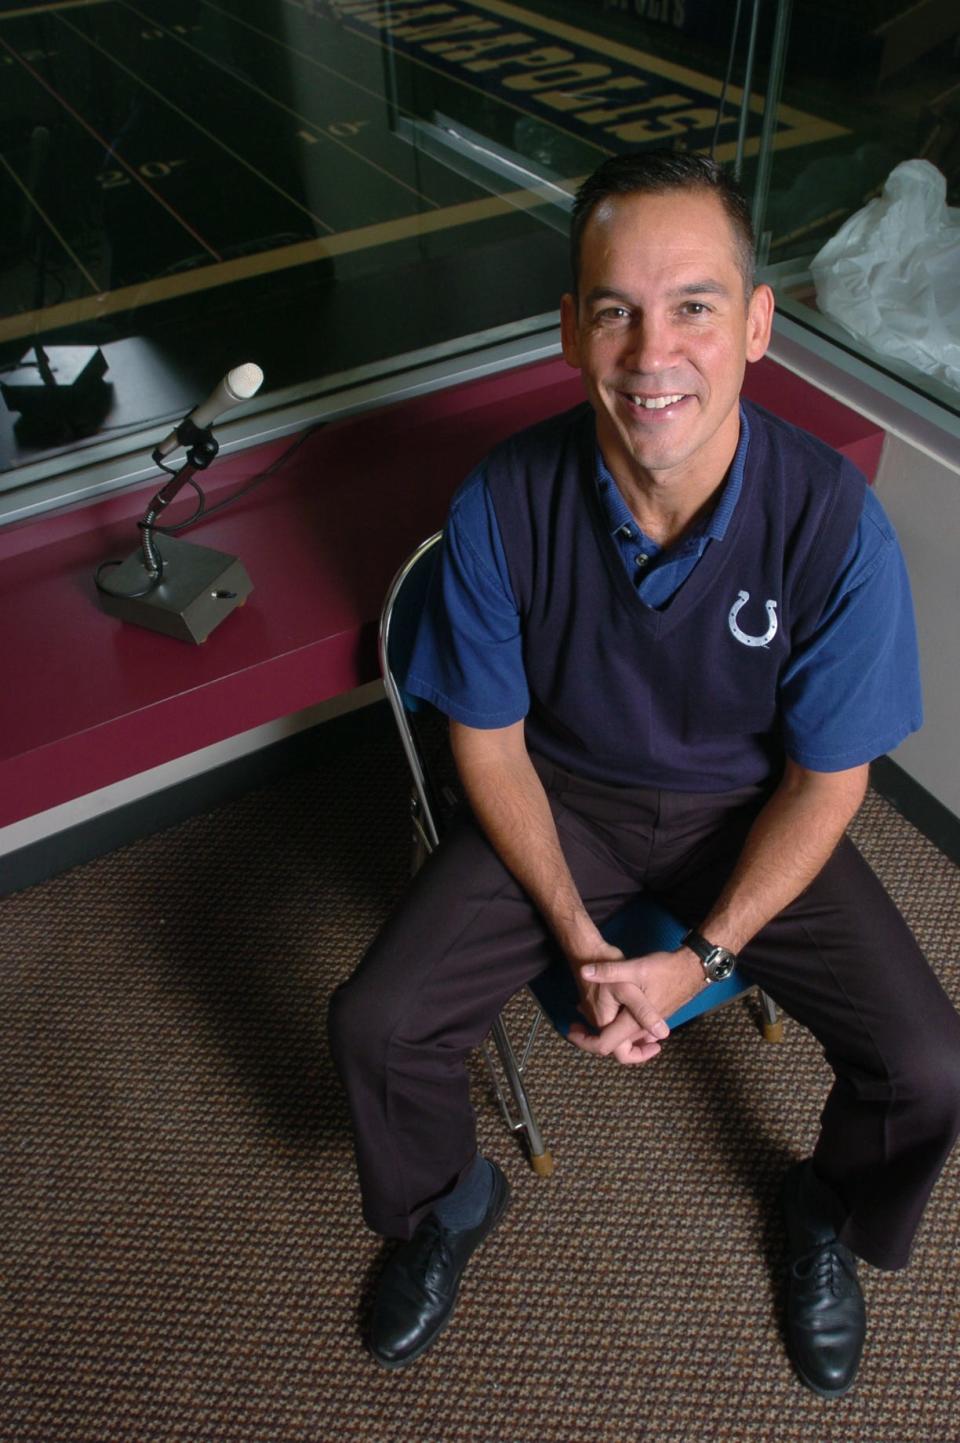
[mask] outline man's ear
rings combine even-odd
[[[563,356],[567,364],[576,369],[580,369],[580,349],[576,299],[571,293],[565,293],[561,300],[561,335]]]
[[[748,362],[758,361],[765,355],[770,343],[775,305],[773,292],[768,285],[762,284],[755,287],[748,306],[746,358]]]

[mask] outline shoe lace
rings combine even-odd
[[[432,1276],[436,1267],[446,1268],[450,1259],[449,1248],[445,1229],[433,1219],[429,1219],[429,1226],[423,1228],[418,1239],[419,1246],[411,1268],[411,1274],[417,1277],[421,1282],[426,1283]]]
[[[797,1258],[792,1265],[793,1274],[798,1280],[811,1281],[817,1290],[829,1291],[835,1297],[844,1297],[856,1284],[856,1270],[852,1257],[846,1249],[832,1240],[819,1245]]]

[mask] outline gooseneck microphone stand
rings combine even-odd
[[[142,520],[138,524],[141,530],[141,543],[144,567],[151,578],[162,576],[163,561],[154,541],[154,531],[158,518],[186,484],[193,484],[192,479],[196,473],[209,467],[218,454],[219,445],[210,427],[198,428],[189,415],[176,429],[177,440],[186,448],[186,462],[179,470],[171,473],[171,478],[153,497]],[[152,459],[163,471],[171,471],[164,463],[159,446],[152,454]]]
[[[141,536],[140,549],[122,562],[106,562],[98,569],[95,579],[103,608],[110,615],[180,639],[200,644],[235,607],[241,606],[254,588],[240,559],[221,552],[182,541],[164,532],[162,541],[157,537],[158,519],[185,485],[192,484],[202,499],[196,513],[181,524],[188,525],[203,513],[203,500],[193,476],[210,466],[220,449],[210,427],[200,427],[188,416],[176,429],[177,441],[186,448],[186,462],[174,473],[165,464],[160,446],[152,454],[153,461],[171,476],[151,500],[139,525]],[[115,567],[109,586],[100,578],[106,567]]]

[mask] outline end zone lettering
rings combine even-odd
[[[544,43],[544,30],[549,34],[550,21],[525,11],[522,30],[458,0],[427,0],[395,6],[370,0],[339,0],[344,19],[352,26],[389,38],[392,47],[463,80],[475,81],[532,114],[539,108],[545,116],[562,115],[564,127],[608,150],[611,140],[627,144],[644,144],[712,132],[716,114],[716,99],[708,90],[675,86],[651,70],[634,69],[603,56],[601,51],[584,45]],[[732,134],[738,122],[733,112],[722,122]],[[759,130],[759,117],[752,117],[755,129]]]

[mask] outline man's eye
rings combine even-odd
[[[684,304],[682,308],[683,314],[696,317],[707,314],[710,308],[704,303],[697,301],[691,301]]]
[[[621,323],[629,317],[629,312],[626,308],[618,306],[611,306],[603,309],[596,313],[594,318],[596,323],[608,325]]]

